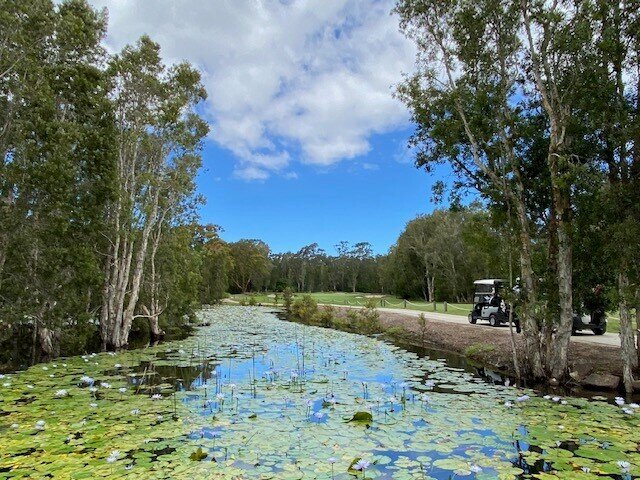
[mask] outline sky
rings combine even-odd
[[[338,241],[370,241],[376,253],[385,253],[409,220],[434,208],[429,195],[436,176],[415,169],[406,143],[413,130],[407,108],[392,95],[394,86],[414,67],[415,46],[398,31],[398,19],[390,13],[395,2],[389,0],[119,0],[89,0],[97,8],[108,8],[109,27],[105,45],[113,53],[145,34],[160,44],[166,64],[187,60],[201,71],[209,99],[199,109],[211,128],[203,153],[203,168],[198,178],[198,190],[208,201],[200,210],[202,222],[221,225],[225,241],[256,237],[267,242],[275,252],[294,251],[314,241],[331,253]]]

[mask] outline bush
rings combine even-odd
[[[332,305],[328,305],[321,309],[318,315],[318,321],[321,326],[328,327],[332,327],[334,323],[335,317],[335,309]]]
[[[286,287],[283,292],[283,300],[285,309],[288,315],[292,313],[292,311],[293,293],[290,287]]]
[[[382,328],[379,319],[379,313],[376,307],[376,301],[373,299],[369,299],[365,307],[358,312],[359,321],[358,322],[358,329],[359,333],[370,334],[382,332]]]
[[[309,324],[313,322],[318,313],[318,306],[316,300],[309,295],[303,295],[302,298],[296,299],[291,306],[290,310],[293,318],[302,322]]]

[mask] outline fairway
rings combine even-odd
[[[325,304],[351,306],[364,306],[371,301],[375,301],[375,306],[379,308],[405,308],[409,310],[444,313],[459,315],[467,315],[471,310],[472,304],[457,304],[447,303],[445,312],[445,302],[436,302],[434,307],[434,303],[416,300],[404,300],[398,297],[391,295],[367,293],[321,292],[313,293],[298,293],[294,294],[294,299],[308,294],[320,304]],[[253,298],[255,303],[268,304],[275,304],[276,297],[274,293],[261,293],[259,294],[237,294],[230,297],[232,301],[247,303]],[[278,305],[282,305],[282,293],[277,293]]]

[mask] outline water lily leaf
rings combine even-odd
[[[370,424],[373,422],[373,417],[371,413],[363,411],[359,411],[354,414],[353,415],[348,421],[349,422],[356,422]]]
[[[208,454],[203,451],[201,447],[200,448],[191,454],[189,458],[194,461],[200,461],[204,460],[207,456]]]

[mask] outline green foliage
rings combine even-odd
[[[322,307],[319,311],[317,316],[318,322],[321,326],[328,327],[332,327],[334,322],[335,317],[336,315],[334,306],[327,305]]]
[[[291,307],[291,313],[293,318],[304,323],[309,324],[313,323],[318,313],[318,305],[315,299],[309,295],[304,295],[300,298],[295,299]]]
[[[283,299],[285,310],[287,314],[291,314],[292,310],[293,298],[293,292],[290,287],[286,287],[283,292]]]
[[[495,350],[495,346],[490,344],[484,343],[477,343],[472,345],[471,345],[465,349],[464,354],[466,357],[478,359],[484,359],[488,355],[492,354]]]

